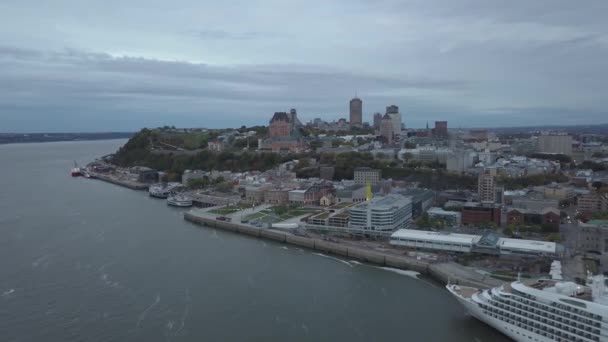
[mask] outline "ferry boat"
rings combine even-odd
[[[556,279],[519,280],[491,289],[481,290],[476,288],[449,284],[446,287],[467,310],[474,317],[500,331],[516,341],[547,341],[579,341],[583,342],[600,341],[608,341],[608,297],[605,290],[605,278],[601,275],[593,277],[589,275],[586,285],[580,285],[573,282]]]
[[[168,183],[162,183],[150,185],[149,190],[149,196],[153,197],[165,199],[170,196],[173,191],[178,191],[184,187],[181,183],[173,182]]]
[[[74,162],[74,166],[71,170],[71,176],[73,177],[77,177],[81,176],[82,172],[80,167],[77,164],[75,160]]]
[[[172,195],[168,197],[167,202],[168,205],[179,207],[189,207],[193,206],[192,199],[183,195],[175,194],[177,195]]]
[[[153,185],[149,187],[149,195],[152,197],[164,199],[168,198],[170,192],[167,188],[160,185]]]

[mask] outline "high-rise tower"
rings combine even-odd
[[[361,126],[362,124],[362,100],[357,97],[356,97],[350,100],[350,124],[354,126]]]

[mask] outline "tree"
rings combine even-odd
[[[280,215],[279,216],[284,214],[288,211],[288,207],[286,206],[284,206],[280,205],[282,206],[277,206],[273,207],[273,211],[276,215]]]
[[[597,190],[601,189],[604,185],[603,182],[599,181],[595,181],[592,183],[592,187],[593,187]]]
[[[416,144],[412,142],[406,141],[404,144],[404,148],[409,149],[414,149],[418,146]]]
[[[561,235],[558,233],[553,233],[547,236],[547,240],[553,242],[560,242],[561,240]]]
[[[222,182],[216,185],[216,189],[217,191],[226,193],[231,191],[233,187],[233,184],[229,181],[224,181],[226,182]]]
[[[503,232],[504,235],[511,237],[515,234],[514,233],[513,229],[511,225],[510,225],[504,229]]]
[[[416,225],[420,228],[425,228],[427,229],[431,227],[431,224],[429,216],[427,212],[424,212],[418,219],[416,222]]]
[[[552,233],[557,232],[560,230],[554,226],[555,225],[545,223],[541,225],[541,231],[544,233]]]

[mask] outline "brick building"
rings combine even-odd
[[[467,225],[480,225],[487,224],[492,222],[499,226],[501,225],[501,208],[498,204],[486,203],[469,202],[469,203],[464,204],[462,211],[462,224]]]

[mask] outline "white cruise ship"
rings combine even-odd
[[[480,290],[476,288],[448,284],[447,288],[468,311],[471,315],[495,328],[516,341],[608,341],[608,300],[605,290],[605,280],[602,275],[588,278],[587,286],[557,279],[520,280],[487,290]]]

